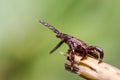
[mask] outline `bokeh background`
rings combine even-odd
[[[0,0],[0,80],[85,80],[69,72],[64,69],[64,62],[66,58],[65,57],[60,55],[59,52],[61,51],[66,52],[68,48],[66,44],[62,45],[54,54],[50,55],[49,56],[49,52],[60,40],[56,38],[54,33],[42,25],[38,23],[39,18],[40,19],[44,20],[50,24],[54,25],[56,28],[62,32],[67,33],[76,37],[82,40],[91,45],[95,45],[99,46],[104,49],[105,54],[104,61],[119,68],[120,68],[120,50],[119,52],[120,46],[120,0],[65,0]]]

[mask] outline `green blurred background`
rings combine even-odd
[[[119,51],[120,45],[119,40],[120,42],[120,0],[0,0],[0,80],[85,80],[82,78],[78,77],[78,76],[66,71],[64,68],[64,62],[66,58],[65,57],[60,55],[59,52],[61,51],[66,52],[68,48],[66,44],[65,44],[58,49],[54,54],[50,55],[49,56],[49,52],[60,40],[56,38],[54,33],[42,25],[38,23],[39,18],[40,19],[44,20],[50,24],[54,25],[56,28],[62,32],[67,33],[76,37],[86,42],[91,45],[96,45],[102,47],[105,53],[104,61],[117,67],[120,68],[120,56]]]

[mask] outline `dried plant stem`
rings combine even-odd
[[[83,60],[79,60],[83,57],[76,55],[75,56],[75,60],[74,58],[75,65],[74,63],[72,67],[71,65],[71,61],[70,60],[66,60],[65,65],[65,69],[71,72],[83,77],[88,80],[120,80],[120,71],[119,69],[108,64],[103,62],[99,64],[98,65],[98,60],[94,59],[95,58],[87,57],[87,58]],[[70,55],[67,55],[67,57],[70,57]]]

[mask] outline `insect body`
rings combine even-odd
[[[83,60],[87,55],[91,55],[92,57],[100,59],[99,60],[98,64],[99,63],[101,63],[104,56],[104,53],[102,49],[96,46],[90,46],[85,43],[79,39],[76,38],[67,34],[62,33],[60,32],[51,25],[41,20],[39,20],[39,22],[50,29],[55,33],[56,33],[56,37],[61,39],[61,40],[54,49],[49,52],[52,53],[64,43],[65,43],[69,46],[69,50],[68,50],[72,55],[71,56],[71,60],[74,61],[74,56],[75,52],[79,52],[81,55],[81,52],[83,56],[81,60]],[[98,55],[99,52],[99,57]]]

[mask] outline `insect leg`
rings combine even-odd
[[[71,46],[69,46],[72,54],[76,53],[75,52],[74,48],[74,44],[72,42],[68,44]]]
[[[74,48],[74,44],[71,42],[67,43],[69,44],[69,49],[70,47],[69,51],[71,54],[71,59],[70,57],[71,65],[72,67],[74,63],[74,56],[75,58],[74,54],[75,52]],[[72,68],[71,67],[71,69],[72,69]]]
[[[83,55],[81,59],[82,60],[84,60],[86,58],[87,54],[87,50],[83,48],[82,51],[83,49]]]
[[[104,53],[102,49],[96,46],[90,46],[86,49],[91,50],[97,50],[95,51],[99,52],[99,54],[98,58],[99,62],[97,63],[101,63],[104,56]],[[94,52],[92,56],[96,57],[96,55],[94,56],[95,53]]]
[[[82,45],[78,45],[77,48],[79,53],[83,55],[82,56],[81,60],[84,60],[85,59],[87,55],[87,51],[86,48],[82,47],[80,46]]]
[[[63,40],[59,42],[56,46],[56,47],[51,50],[50,53],[51,54],[57,49],[65,42]]]

